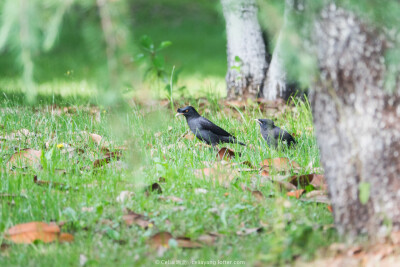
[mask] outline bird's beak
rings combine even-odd
[[[181,115],[183,115],[183,113],[178,113],[174,116],[177,117]]]
[[[253,120],[258,121],[256,122],[260,124],[262,123],[258,120],[260,119],[255,119]]]

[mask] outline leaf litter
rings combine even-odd
[[[12,227],[6,230],[5,235],[5,239],[17,244],[30,244],[37,240],[47,243],[53,242],[57,240],[60,242],[72,242],[74,239],[73,235],[66,233],[61,233],[59,226],[57,224],[53,223],[48,224],[43,222],[29,222],[27,223],[19,224]]]

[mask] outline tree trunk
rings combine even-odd
[[[262,37],[261,29],[257,17],[257,7],[254,0],[221,0],[224,16],[226,21],[227,43],[227,54],[228,68],[226,77],[228,98],[249,97],[254,98],[258,96],[259,92],[263,85],[268,64],[267,65],[265,46]]]
[[[284,99],[288,98],[288,89],[286,85],[286,72],[284,67],[284,63],[282,55],[283,51],[282,52],[284,41],[284,36],[286,28],[288,17],[290,10],[291,6],[290,1],[286,0],[285,5],[284,19],[284,23],[278,36],[273,53],[272,58],[267,74],[264,86],[262,89],[262,95],[265,99],[270,100],[275,100],[279,98]]]
[[[317,51],[319,67],[321,71],[320,79],[316,84],[311,96],[312,109],[316,134],[321,153],[321,160],[325,169],[334,215],[335,223],[340,234],[349,234],[353,236],[359,234],[367,234],[371,237],[381,236],[391,230],[400,230],[400,87],[398,81],[395,89],[390,92],[384,88],[384,78],[387,73],[384,57],[387,44],[384,36],[358,19],[354,14],[331,5],[323,10],[314,30],[314,41]]]

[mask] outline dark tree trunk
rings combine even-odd
[[[249,97],[254,98],[258,96],[259,92],[263,85],[268,65],[266,59],[266,53],[260,26],[257,17],[257,7],[254,0],[221,0],[224,15],[226,22],[227,46],[228,69],[226,77],[228,98],[232,98]]]
[[[392,92],[384,89],[386,70],[384,56],[387,44],[384,36],[358,19],[354,14],[331,5],[323,10],[315,28],[314,35],[321,75],[312,93],[311,100],[316,134],[321,153],[321,159],[324,166],[334,213],[335,223],[340,234],[368,234],[371,238],[385,234],[391,230],[400,230],[400,89],[399,82]],[[360,199],[360,194],[365,196]]]

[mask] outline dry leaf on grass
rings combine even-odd
[[[38,168],[40,168],[40,162],[41,152],[40,150],[36,150],[29,148],[27,148],[13,154],[9,160],[8,159],[7,166],[9,168],[16,167],[25,168],[31,166]]]
[[[54,242],[52,241],[58,240],[61,242],[68,242],[73,241],[73,236],[69,234],[60,234],[60,230],[59,226],[53,223],[49,224],[42,222],[28,222],[30,223],[19,224],[12,227],[5,231],[5,238],[8,240],[18,244],[32,244],[35,240],[39,240],[45,243]]]
[[[178,247],[185,248],[200,248],[203,246],[200,243],[193,241],[190,240],[190,238],[184,237],[178,237],[177,239],[176,237],[177,244],[178,242]]]
[[[290,183],[285,181],[288,176],[275,176],[273,180],[270,176],[261,176],[260,178],[254,177],[253,176],[252,183],[256,184],[259,183],[262,185],[266,183],[270,183],[276,186],[279,191],[292,191],[297,189],[294,185]]]
[[[217,239],[220,235],[221,234],[213,233],[206,233],[208,234],[204,234],[198,237],[197,240],[198,241],[201,243],[208,245],[213,245]]]
[[[251,192],[252,196],[253,196],[259,201],[261,201],[265,199],[265,197],[263,193],[261,191],[257,190],[252,190],[244,185],[245,184],[241,184],[241,187],[243,191],[247,191]]]
[[[280,158],[274,158],[264,159],[260,164],[261,167],[265,169],[270,168],[268,169],[273,169],[279,172],[286,172],[292,170],[290,169],[295,169],[300,168],[300,165],[296,162],[284,157]]]
[[[72,234],[66,233],[61,233],[58,239],[59,242],[70,242],[74,241],[74,236]]]
[[[33,180],[35,184],[42,186],[50,186],[59,189],[64,190],[68,189],[68,187],[67,185],[62,183],[49,181],[39,180],[37,176],[38,175],[35,175]]]
[[[169,243],[172,238],[176,241],[178,247],[185,248],[199,248],[203,246],[199,243],[194,241],[192,241],[188,238],[184,237],[173,238],[172,234],[168,232],[160,232],[150,237],[148,241],[151,247],[157,249],[161,247],[168,248],[170,247]]]
[[[104,158],[95,160],[93,163],[93,168],[98,168],[107,164],[113,159],[118,160],[122,157],[122,153],[120,151],[117,151],[113,152],[108,152],[106,153]]]
[[[152,224],[149,219],[143,215],[139,214],[136,213],[128,209],[126,210],[127,214],[123,215],[122,219],[126,224],[126,225],[130,226],[134,224],[146,229],[153,226],[153,222]]]
[[[216,158],[220,160],[228,160],[228,162],[231,158],[235,158],[236,156],[236,154],[234,150],[229,148],[223,147],[217,152]],[[239,155],[237,156],[240,156],[240,152]]]
[[[315,189],[320,189],[326,191],[327,189],[327,184],[324,176],[325,175],[312,173],[313,174],[299,175],[295,175],[289,178],[289,182],[296,186],[300,186],[304,187],[308,185],[313,185]]]
[[[266,198],[265,197],[262,192],[258,190],[253,190],[255,191],[251,191],[251,193],[258,201],[262,201]]]
[[[270,175],[269,170],[269,166],[265,165],[264,165],[260,168],[259,173],[262,177],[263,176],[269,177]]]
[[[291,197],[295,197],[295,198],[299,199],[301,196],[305,191],[304,189],[300,189],[298,190],[287,192],[287,196]]]
[[[89,133],[85,131],[81,131],[79,135],[80,139],[83,143],[88,143],[89,141],[89,140],[93,142],[97,145],[100,145],[102,138],[102,136],[93,133]]]
[[[156,249],[159,247],[164,247],[168,248],[169,246],[169,240],[173,238],[172,234],[168,232],[159,232],[150,237],[150,238],[148,241],[151,247]]]

